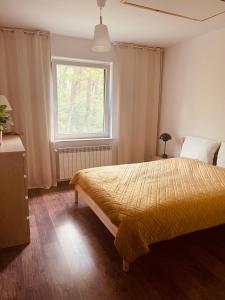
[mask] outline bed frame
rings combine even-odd
[[[106,215],[99,207],[89,195],[77,184],[75,186],[75,203],[77,206],[78,202],[78,198],[81,197],[87,204],[96,215],[107,228],[115,238],[116,235],[118,230],[117,226],[114,225]],[[123,259],[123,270],[124,272],[128,272],[130,266],[128,262]]]

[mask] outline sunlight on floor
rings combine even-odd
[[[84,235],[79,231],[79,227],[75,227],[73,222],[67,221],[64,223],[57,227],[57,235],[60,241],[60,243],[67,260],[74,271],[79,269],[80,277],[82,274],[93,276],[93,272],[95,271],[95,267],[91,249],[89,244],[85,235]]]

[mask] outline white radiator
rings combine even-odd
[[[101,166],[112,165],[112,145],[99,145],[97,146],[84,146],[80,147],[60,148],[57,150],[58,154],[58,174],[59,180],[67,180],[71,178],[75,172],[82,169],[96,167]]]

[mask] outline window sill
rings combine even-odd
[[[115,139],[111,138],[94,138],[90,139],[69,139],[55,140],[51,141],[51,142],[53,149],[65,148],[70,147],[77,147],[99,145],[112,145],[115,143]]]
[[[106,138],[102,137],[104,138],[95,138],[79,139],[62,139],[52,140],[51,142],[55,144],[63,142],[80,142],[78,143],[83,142],[98,141],[113,141],[114,139],[110,137],[111,138]]]

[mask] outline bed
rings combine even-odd
[[[128,272],[130,264],[139,257],[148,253],[150,245],[159,241],[172,239],[181,235],[216,226],[225,223],[225,169],[220,167],[210,165],[196,160],[185,158],[172,158],[172,159],[141,163],[94,168],[82,170],[76,173],[71,181],[75,186],[75,198],[78,202],[78,193],[115,237],[115,246],[123,260],[123,270]]]

